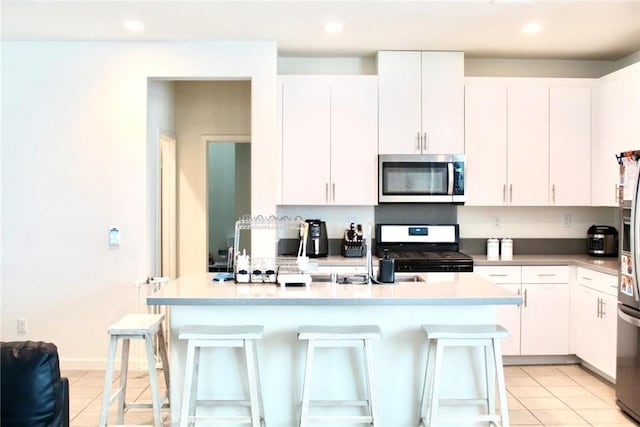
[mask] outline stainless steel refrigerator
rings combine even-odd
[[[616,402],[623,411],[640,423],[640,295],[638,271],[640,267],[640,198],[638,194],[640,174],[639,162],[640,150],[621,153],[617,158],[620,165],[620,184],[619,197],[621,208],[620,269],[619,270],[616,374]]]

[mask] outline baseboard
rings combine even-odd
[[[503,356],[503,363],[505,366],[524,365],[540,365],[563,364],[578,364],[582,361],[576,355],[545,355],[543,356]]]

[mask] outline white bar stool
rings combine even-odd
[[[161,407],[168,407],[169,393],[169,368],[164,331],[162,325],[165,316],[161,314],[128,314],[108,328],[110,339],[109,350],[105,375],[102,406],[100,415],[99,426],[103,427],[107,425],[109,408],[114,401],[118,399],[117,424],[122,425],[125,408],[152,408],[154,416],[154,427],[162,427]],[[129,355],[129,344],[132,339],[144,339],[146,352],[152,401],[151,403],[126,403],[126,389]],[[157,337],[160,356],[166,388],[166,393],[161,401],[160,397],[154,347],[154,337]],[[110,397],[118,342],[122,338],[122,351],[119,387],[114,394]]]
[[[202,325],[187,325],[179,330],[179,339],[188,340],[183,397],[180,418],[180,427],[186,427],[196,422],[216,423],[236,423],[249,424],[253,427],[259,427],[264,424],[264,411],[262,398],[256,345],[255,341],[262,338],[264,326],[244,325],[218,325],[214,326]],[[200,352],[202,348],[244,348],[249,395],[249,400],[198,400],[197,396],[198,382],[198,371],[200,359]],[[246,416],[238,415],[216,415],[200,416],[196,415],[197,406],[248,406],[250,415]]]
[[[376,425],[377,419],[377,403],[375,397],[375,378],[373,365],[372,350],[369,340],[381,338],[382,334],[378,325],[330,326],[324,326],[310,325],[298,327],[298,340],[307,340],[306,351],[306,360],[299,426],[304,427],[310,422],[315,421],[331,422],[336,421],[348,421],[356,423],[368,423],[372,426]],[[310,400],[311,381],[314,352],[316,347],[362,347],[364,358],[367,399],[351,401],[339,400]],[[310,406],[367,406],[369,415],[310,415]]]
[[[485,325],[423,325],[422,328],[426,335],[428,343],[427,361],[421,405],[420,426],[436,427],[436,421],[463,421],[489,422],[504,427],[509,427],[509,422],[505,383],[500,344],[500,340],[509,336],[508,331],[500,325],[489,324]],[[445,347],[484,347],[486,374],[486,399],[450,399],[445,401],[439,398],[443,352]],[[456,417],[438,417],[438,405],[442,402],[452,404],[473,404],[482,403],[487,405],[487,414]],[[500,415],[495,414],[495,382],[497,378]]]

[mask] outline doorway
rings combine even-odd
[[[161,253],[161,275],[174,280],[177,276],[176,224],[176,139],[162,134],[160,136],[160,203],[161,239],[160,243]]]
[[[230,266],[228,257],[234,244],[235,224],[238,218],[244,215],[251,215],[251,146],[247,137],[231,138],[227,136],[207,137],[207,247],[209,271],[227,271]],[[239,247],[250,248],[250,233],[240,233]]]

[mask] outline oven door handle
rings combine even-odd
[[[640,327],[640,319],[631,316],[623,311],[619,308],[618,309],[618,317],[628,323],[634,326],[639,327]]]
[[[449,195],[453,195],[454,181],[454,165],[451,161],[447,164],[448,172],[448,185],[447,194]]]

